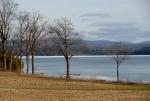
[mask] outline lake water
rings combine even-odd
[[[70,70],[73,78],[80,79],[95,79],[102,80],[115,81],[116,79],[116,65],[114,61],[111,57],[112,56],[76,56],[71,59],[71,65]],[[124,61],[120,67],[120,79],[124,81],[140,82],[145,83],[150,83],[150,56],[130,56],[130,58]],[[48,76],[65,76],[66,71],[66,67],[64,59],[62,56],[37,56],[36,55],[35,60],[36,73],[42,73]],[[24,64],[24,71],[26,71],[26,64]],[[31,69],[30,67],[30,71],[31,73]],[[24,60],[25,62],[25,57]]]

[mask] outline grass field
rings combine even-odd
[[[150,101],[150,85],[146,84],[123,84],[108,83],[101,81],[92,81],[72,80],[67,80],[59,78],[52,78],[36,76],[30,76],[22,75],[15,73],[10,73],[0,72],[0,101]]]

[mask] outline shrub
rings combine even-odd
[[[12,71],[20,71],[20,69],[24,66],[21,66],[20,62],[21,64],[21,62],[19,58],[20,57],[14,56],[16,55],[12,54]],[[11,52],[6,52],[6,58],[7,62],[6,60],[7,64],[7,70],[11,69],[10,68],[9,63],[10,65],[11,57]],[[2,64],[4,64],[3,60],[3,56],[1,51],[0,54],[1,54],[0,57],[0,70],[4,70],[4,65]]]

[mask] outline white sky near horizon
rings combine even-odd
[[[44,15],[46,17],[51,18],[49,19],[67,18],[71,20],[74,24],[75,28],[77,32],[82,33],[84,39],[91,40],[102,40],[121,41],[125,41],[138,42],[150,40],[150,19],[149,21],[150,15],[150,0],[13,0],[19,4],[19,8],[30,11],[38,11]]]

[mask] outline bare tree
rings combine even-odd
[[[26,32],[25,41],[24,47],[25,45],[24,49],[25,47],[24,51],[25,49],[26,58],[26,62],[27,68],[26,66],[27,70],[27,75],[29,72],[29,62],[30,48],[30,35],[31,34],[27,33]]]
[[[12,71],[12,66],[13,58],[13,54],[15,43],[15,41],[12,37],[11,41],[12,45],[11,48],[10,61],[9,66],[9,70]]]
[[[74,55],[72,49],[71,51],[72,46],[76,45],[79,41],[80,38],[78,33],[74,33],[73,31],[74,29],[72,23],[67,19],[63,19],[61,20],[56,20],[54,24],[50,26],[49,30],[49,34],[50,33],[54,35],[55,41],[59,50],[64,57],[66,62],[67,71],[66,72],[66,78],[70,78],[70,60],[72,57]]]
[[[23,66],[22,62],[23,50],[24,50],[25,42],[28,36],[25,35],[28,34],[29,26],[29,16],[30,16],[28,12],[20,12],[18,16],[17,17],[17,23],[18,21],[17,26],[18,24],[17,28],[15,38],[16,36],[16,44],[19,49],[19,53],[20,61],[21,66],[20,71],[22,71],[22,66]],[[30,43],[27,41],[29,43],[25,43],[28,44]]]
[[[30,15],[29,24],[30,29],[29,27],[29,33],[28,38],[29,38],[28,40],[30,44],[30,46],[27,46],[31,49],[30,50],[32,57],[32,74],[36,73],[35,72],[34,59],[36,49],[40,44],[41,40],[45,37],[46,33],[45,35],[46,21],[43,21],[43,17],[39,14],[34,12],[32,15],[31,17]]]
[[[128,47],[124,47],[120,44],[122,43],[117,43],[113,44],[108,50],[110,55],[111,54],[113,58],[113,59],[116,64],[117,70],[117,82],[119,83],[120,82],[119,73],[119,68],[122,63],[127,59],[129,58],[129,54],[131,53],[131,49],[127,48]]]
[[[7,43],[8,37],[10,33],[12,25],[12,24],[16,10],[17,6],[18,5],[11,0],[0,0],[0,36],[2,48],[1,48],[3,53],[4,63],[4,70],[7,70],[6,58],[5,54],[6,56]]]

